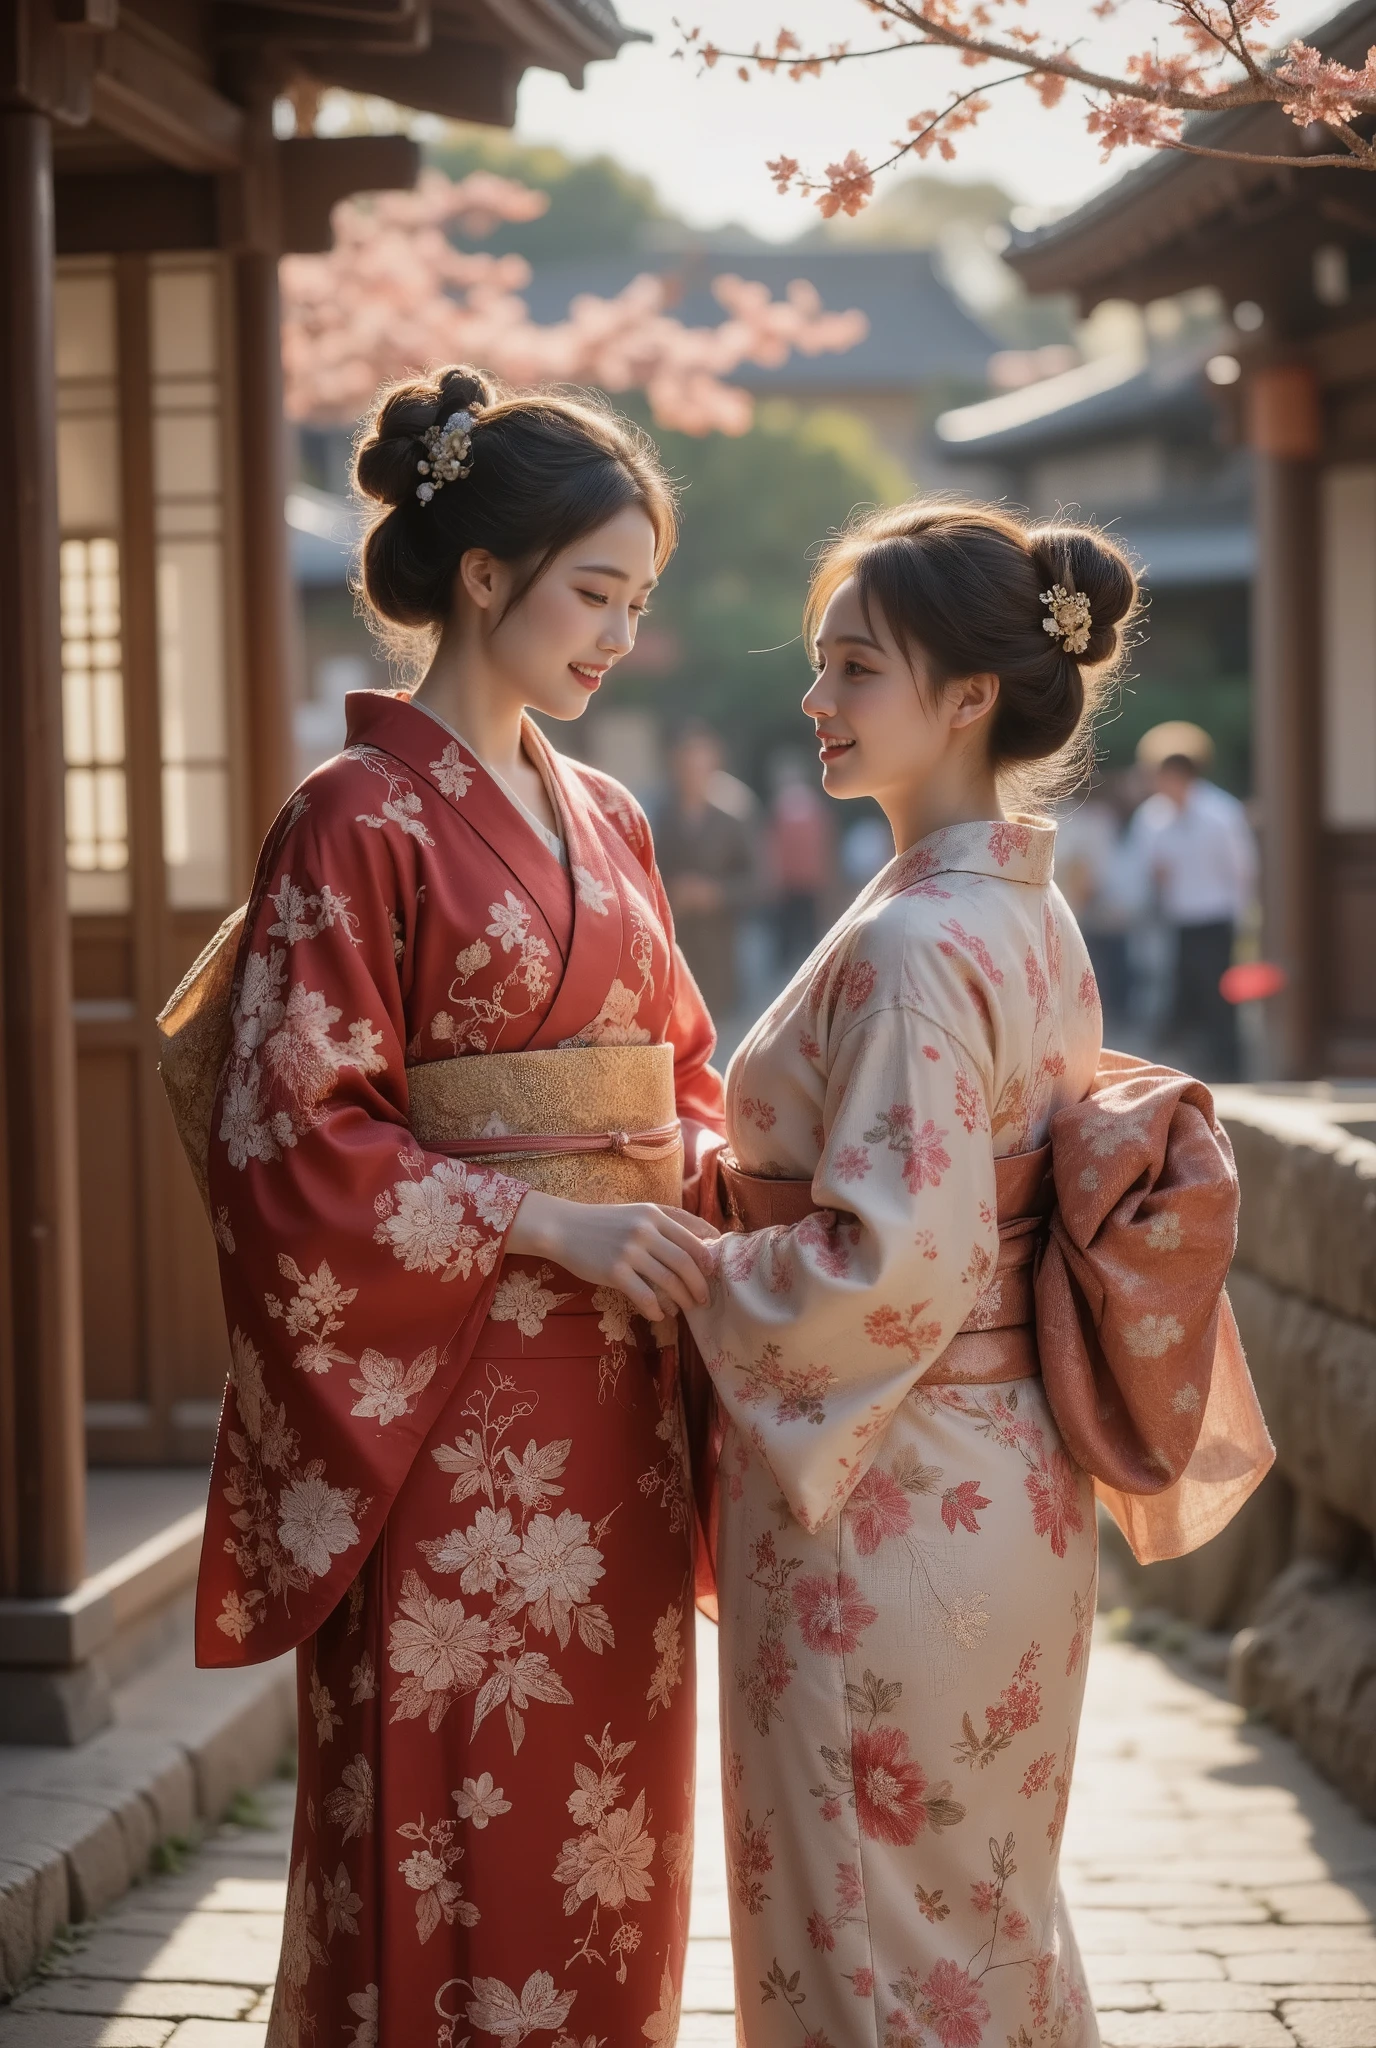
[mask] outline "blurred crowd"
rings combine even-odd
[[[1106,776],[1059,817],[1057,879],[1080,921],[1100,987],[1106,1042],[1183,1067],[1214,1083],[1242,1078],[1249,1060],[1228,970],[1256,945],[1258,864],[1255,838],[1243,803],[1212,782],[1213,745],[1198,725],[1173,720],[1144,734],[1133,768]],[[783,750],[769,761],[765,799],[727,769],[720,739],[708,726],[682,728],[670,750],[668,786],[655,816],[656,846],[681,945],[718,1027],[723,1060],[852,897],[885,865],[894,850],[886,823],[871,806],[845,820],[822,794],[811,756]]]

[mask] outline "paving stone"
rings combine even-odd
[[[115,1980],[49,1978],[34,1985],[16,2000],[12,2010],[137,2016],[175,2020],[191,2017],[233,2019],[246,2018],[258,1995],[252,1988],[171,1982],[126,1983]]]
[[[163,2048],[173,2032],[173,2022],[144,2018],[9,2012],[0,2012],[0,2048]]]
[[[69,1880],[65,1860],[54,1853],[36,1868],[0,1860],[0,1996],[13,1991],[27,1976],[49,1946],[58,1929],[69,1917]]]
[[[1152,1951],[1143,1944],[1109,1954],[1081,1952],[1092,1989],[1099,1983],[1125,1979],[1148,1981],[1170,1978],[1177,1981],[1207,1979],[1222,1980],[1226,1972],[1220,1958],[1198,1951]]]
[[[193,1937],[120,1934],[98,1930],[73,1961],[68,1973],[115,1978],[133,1982],[144,1979],[263,1986],[274,1982],[280,1949],[280,1930],[269,1939],[228,1939],[219,1933]]]
[[[1376,1999],[1357,2001],[1289,2001],[1282,2007],[1284,2020],[1301,2048],[1376,2048]]]
[[[1240,1984],[1229,1981],[1181,1981],[1155,1980],[1150,1987],[1163,2009],[1176,2012],[1218,2012],[1271,2011],[1278,2002],[1275,1988],[1267,1985]]]
[[[59,1854],[65,1859],[70,1897],[67,1917],[76,1921],[92,1917],[125,1892],[137,1872],[131,1861],[128,1841],[116,1815],[88,1802],[69,1800],[51,1794],[10,1791],[5,1794],[6,1858],[16,1863],[40,1870]]]
[[[1125,1980],[1121,1982],[1102,1981],[1095,1984],[1093,1993],[1096,2010],[1100,2012],[1142,2011],[1156,2009],[1160,2002],[1152,1987],[1143,1982]]]
[[[232,1926],[226,1929],[221,1913],[201,1908],[179,1909],[174,1905],[143,1903],[143,1895],[136,1892],[101,1919],[101,1928],[113,1933],[136,1933],[168,1938],[263,1941],[280,1939],[283,1912],[241,1910],[234,1915]]]
[[[1372,1924],[1376,1909],[1376,1886],[1346,1886],[1321,1882],[1313,1884],[1270,1888],[1265,1895],[1265,1903],[1282,1922],[1292,1924],[1323,1923]]]
[[[678,2048],[735,2048],[736,2034],[734,2018],[730,2014],[714,2015],[684,2013],[678,2036]]]
[[[180,2024],[170,2039],[168,2048],[265,2048],[267,2031],[266,2023],[230,2022],[202,2019],[189,2019]]]
[[[732,2011],[734,2007],[734,1975],[729,1941],[699,1939],[693,1929],[688,1946],[682,2003],[684,2011]]]
[[[159,1878],[131,1893],[129,1903],[165,1910],[174,1907],[187,1911],[275,1914],[280,1917],[285,1908],[286,1878],[258,1874],[262,1866],[248,1865],[233,1874],[221,1875],[218,1868],[207,1869],[203,1858],[197,1857],[193,1868],[176,1877]]]
[[[1235,1981],[1262,1983],[1302,1983],[1310,1979],[1321,1984],[1376,1984],[1376,1960],[1368,1949],[1349,1951],[1330,1949],[1287,1950],[1278,1948],[1269,1953],[1248,1953],[1229,1956],[1226,1960],[1227,1975]]]
[[[1100,2025],[1103,2048],[1294,2048],[1294,2037],[1274,2014],[1262,2012],[1144,2012],[1103,2015]]]
[[[1290,2002],[1341,2000],[1356,2001],[1376,1999],[1376,1980],[1366,1983],[1316,1981],[1312,1979],[1303,1984],[1287,1985],[1266,1985],[1258,1988],[1264,1989],[1275,2006]]]
[[[1223,1954],[1238,1954],[1281,1947],[1318,1951],[1340,1950],[1352,1954],[1367,1952],[1376,1970],[1376,1935],[1357,1925],[1305,1924],[1301,1931],[1281,1931],[1273,1924],[1266,1927],[1209,1928],[1200,1932],[1200,1942]]]

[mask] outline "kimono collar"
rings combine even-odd
[[[518,814],[508,798],[476,756],[405,698],[386,693],[361,691],[346,697],[348,745],[376,748],[394,757],[437,790],[452,808],[487,841],[533,901],[539,902],[565,957],[564,974],[529,1046],[534,1050],[556,1045],[581,1031],[595,1017],[620,967],[623,941],[622,886],[610,862],[597,810],[582,779],[527,716],[522,727],[525,752],[542,767],[560,823],[570,862],[567,871]]]
[[[981,821],[949,826],[928,835],[893,860],[872,885],[876,898],[901,892],[928,877],[943,872],[970,872],[1036,887],[1047,886],[1053,875],[1056,828],[1053,822],[1040,816],[1017,814],[1007,820]]]

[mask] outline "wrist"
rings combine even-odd
[[[508,1234],[507,1249],[512,1253],[537,1257],[557,1257],[559,1237],[558,1228],[558,1211],[563,1205],[555,1198],[536,1190],[529,1190],[522,1199]]]

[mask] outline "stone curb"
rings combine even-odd
[[[1376,1145],[1318,1114],[1304,1099],[1270,1097],[1241,1088],[1219,1090],[1219,1114],[1233,1146],[1242,1193],[1236,1264],[1353,1321],[1376,1324],[1376,1263],[1369,1254],[1376,1228]]]
[[[0,1748],[0,1998],[11,1996],[37,1964],[62,1926],[90,1919],[117,1899],[147,1870],[155,1846],[221,1820],[237,1792],[268,1778],[292,1743],[295,1720],[294,1658],[290,1655],[266,1665],[218,1672],[193,1671],[182,1647],[117,1695],[117,1723],[78,1749]]]

